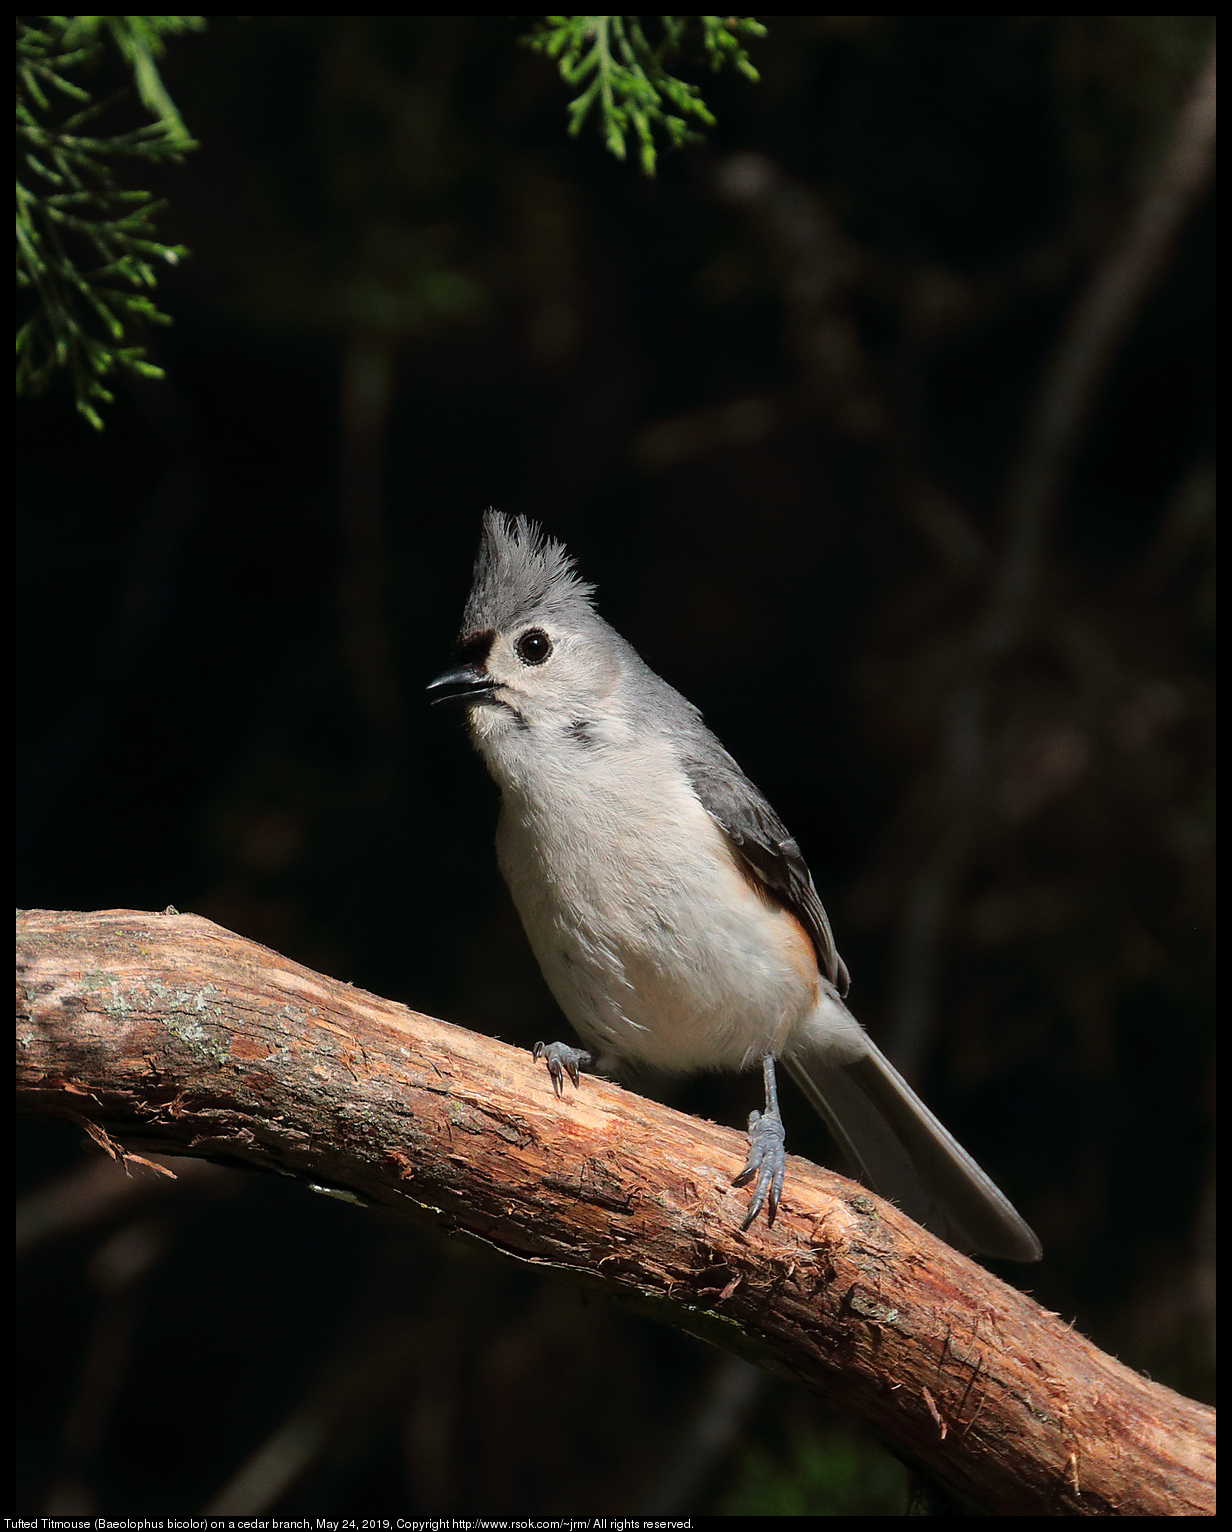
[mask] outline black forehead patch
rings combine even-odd
[[[455,644],[455,654],[460,661],[478,667],[486,664],[491,648],[496,636],[494,630],[486,629],[478,632],[464,633]]]

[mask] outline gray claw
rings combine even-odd
[[[756,1175],[756,1183],[749,1207],[741,1227],[747,1231],[763,1208],[767,1204],[767,1223],[772,1226],[779,1206],[785,1173],[785,1128],[777,1112],[763,1114],[755,1110],[749,1114],[750,1149],[745,1166],[732,1182],[736,1186],[747,1185]]]
[[[580,1071],[591,1067],[594,1062],[591,1053],[560,1042],[548,1043],[536,1042],[532,1056],[537,1060],[541,1058],[545,1060],[554,1091],[558,1098],[563,1097],[563,1076],[568,1075],[575,1087],[580,1084]]]

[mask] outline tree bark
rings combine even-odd
[[[743,1135],[675,1112],[592,1076],[556,1101],[545,1069],[526,1053],[325,977],[194,915],[23,911],[17,921],[17,1072],[21,1109],[75,1120],[108,1152],[212,1156],[275,1171],[539,1266],[545,1266],[808,1386],[871,1427],[972,1506],[1000,1514],[1196,1514],[1215,1512],[1215,1412],[1127,1369],[1046,1311],[852,1182],[793,1157],[777,1222],[739,1229],[748,1194],[730,1186],[746,1155]]]

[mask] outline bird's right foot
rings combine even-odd
[[[532,1055],[536,1060],[544,1058],[556,1097],[562,1097],[564,1078],[567,1074],[576,1088],[580,1082],[580,1071],[592,1068],[595,1061],[589,1052],[560,1042],[547,1043],[537,1042]]]
[[[784,1126],[776,1108],[773,1114],[754,1111],[750,1114],[748,1131],[750,1144],[746,1165],[733,1181],[734,1186],[743,1186],[756,1179],[754,1191],[741,1227],[747,1232],[765,1205],[767,1210],[767,1223],[773,1225],[781,1197],[786,1165]]]
[[[732,1182],[736,1186],[744,1186],[755,1179],[754,1191],[741,1227],[747,1232],[765,1205],[768,1225],[773,1225],[780,1201],[786,1168],[785,1129],[778,1106],[774,1058],[768,1054],[762,1059],[766,1101],[764,1112],[753,1111],[749,1118],[749,1153],[745,1166]]]

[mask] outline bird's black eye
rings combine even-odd
[[[552,641],[542,629],[532,628],[520,636],[516,643],[515,648],[520,659],[527,665],[536,666],[545,662],[552,652]]]

